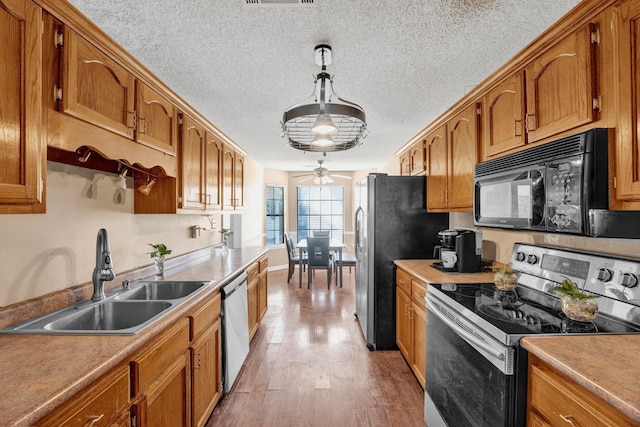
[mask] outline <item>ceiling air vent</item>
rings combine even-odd
[[[246,6],[314,6],[317,0],[242,0]]]

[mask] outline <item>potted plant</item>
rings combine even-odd
[[[566,278],[565,278],[560,286],[557,286],[553,289],[561,294],[561,309],[568,318],[576,321],[589,322],[593,320],[597,315],[599,311],[597,301],[594,295],[583,293],[579,288],[577,284]]]
[[[508,266],[502,267],[495,266],[491,268],[494,272],[494,283],[496,287],[500,290],[505,291],[509,291],[514,290],[517,286],[517,276],[515,271],[511,270]]]
[[[153,252],[149,252],[151,258],[155,259],[154,260],[156,271],[156,277],[164,277],[164,264],[165,256],[171,254],[172,250],[168,249],[165,244],[159,243],[161,244],[147,244],[153,248]]]
[[[223,251],[227,250],[228,248],[228,241],[231,234],[233,234],[232,230],[227,228],[222,228],[222,229],[218,231],[221,233],[222,237],[222,245]]]

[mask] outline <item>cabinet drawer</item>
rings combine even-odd
[[[267,271],[268,265],[268,257],[265,256],[258,261],[259,265],[259,272],[261,273]]]
[[[398,287],[404,291],[407,295],[411,295],[411,286],[412,276],[404,270],[398,269],[396,271],[396,283]]]
[[[609,426],[631,426],[635,424],[607,403],[570,380],[552,370],[534,357],[530,360],[529,375],[529,404],[552,425],[565,425],[588,426],[604,425]]]
[[[149,350],[145,351],[131,362],[133,378],[132,383],[135,397],[142,390],[147,390],[162,373],[183,354],[187,351],[189,344],[189,324],[188,319],[184,318],[178,322],[159,338],[154,342],[148,346]]]
[[[412,285],[411,287],[412,291],[412,302],[418,305],[424,309],[426,309],[426,302],[425,298],[427,292],[426,287],[423,283],[413,280],[411,281]]]
[[[198,337],[204,331],[216,322],[220,318],[221,310],[221,295],[219,291],[218,292],[197,308],[189,315],[190,323],[190,340],[192,341]]]
[[[122,418],[124,412],[128,412],[130,395],[129,380],[129,366],[125,365],[114,370],[67,402],[62,406],[34,425],[41,427],[54,426],[70,427],[75,426],[105,426],[110,425],[118,419]]]
[[[247,267],[246,272],[248,276],[247,281],[250,282],[257,278],[259,271],[259,264],[260,263],[256,262]]]

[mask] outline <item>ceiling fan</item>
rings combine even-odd
[[[312,170],[311,173],[300,175],[296,175],[292,178],[304,178],[299,181],[301,183],[313,179],[313,182],[318,185],[332,183],[334,179],[331,179],[331,176],[339,178],[348,179],[352,179],[352,177],[350,176],[334,174],[330,173],[325,167],[323,167],[324,160],[318,160],[319,166]]]

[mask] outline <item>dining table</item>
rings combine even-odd
[[[346,247],[343,241],[334,238],[330,238],[329,249],[334,252],[338,254],[337,261],[336,286],[342,288],[342,252],[344,247]],[[297,247],[299,252],[299,288],[302,284],[303,255],[308,249],[307,239],[303,238],[297,243]]]

